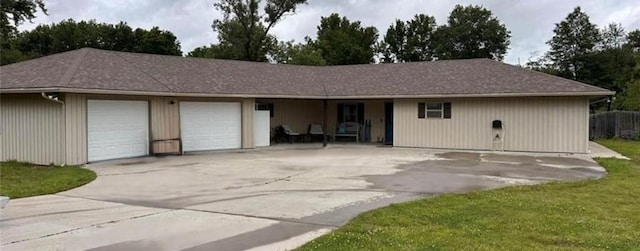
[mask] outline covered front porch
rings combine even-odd
[[[327,142],[347,142],[387,144],[393,144],[393,100],[376,99],[364,100],[331,100],[309,99],[256,99],[256,110],[269,111],[269,122],[271,143],[314,142],[323,142],[323,137],[318,134],[318,127],[323,131]],[[287,135],[292,132],[294,136]]]

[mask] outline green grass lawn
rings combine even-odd
[[[8,196],[13,199],[60,192],[83,185],[95,179],[96,175],[93,171],[76,166],[41,166],[20,162],[0,162],[0,195],[4,196]]]
[[[604,179],[565,183],[550,183],[541,185],[512,187],[459,195],[446,195],[394,205],[361,214],[346,225],[303,246],[298,250],[640,250],[640,141],[603,140],[599,142],[629,157],[631,161],[612,159],[596,160],[610,172]]]

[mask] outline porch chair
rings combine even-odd
[[[293,143],[295,139],[300,137],[301,135],[302,134],[293,131],[289,125],[282,125],[283,133],[288,137],[289,143]]]
[[[323,141],[325,136],[325,133],[321,125],[317,124],[310,124],[308,129],[308,133],[311,138],[313,139],[317,138],[319,141]]]

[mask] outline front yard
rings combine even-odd
[[[600,143],[629,157],[631,161],[615,159],[597,159],[599,163],[607,169],[608,174],[604,179],[565,183],[554,183],[532,186],[522,186],[458,195],[447,195],[394,205],[361,214],[346,225],[303,246],[298,250],[519,250],[640,250],[640,141],[604,140]]]
[[[0,195],[9,197],[12,199],[40,195],[56,193],[77,187],[85,184],[95,179],[96,175],[93,171],[76,166],[40,166],[27,163],[10,161],[12,162],[0,162]]]

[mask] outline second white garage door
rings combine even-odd
[[[241,148],[241,103],[237,102],[180,102],[180,122],[183,151],[199,151],[229,149],[236,149]]]

